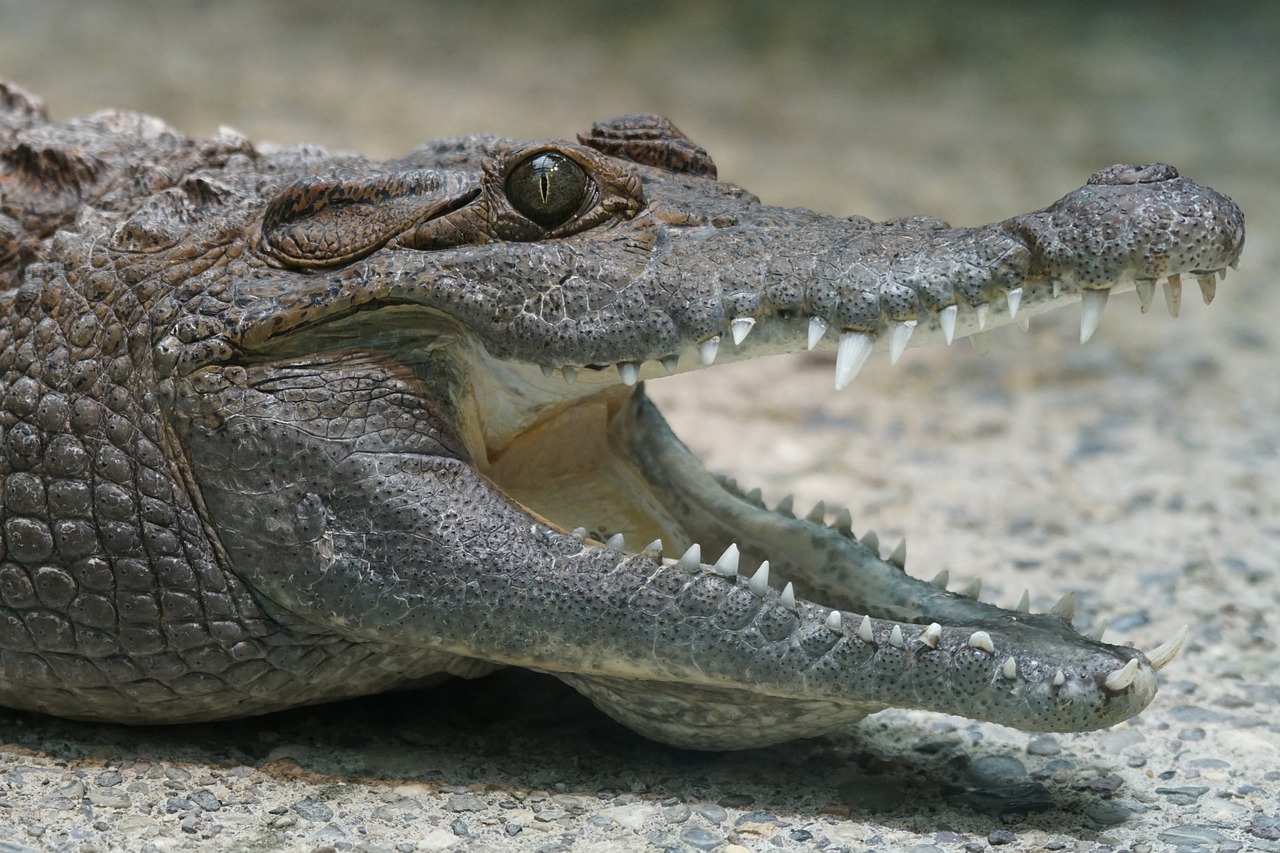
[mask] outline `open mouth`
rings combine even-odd
[[[1014,611],[979,602],[980,583],[952,593],[945,570],[928,581],[907,574],[905,544],[880,543],[874,531],[856,535],[848,510],[827,511],[823,503],[798,518],[790,496],[767,508],[757,490],[742,490],[733,481],[711,474],[669,429],[639,380],[780,351],[836,349],[835,386],[844,388],[875,349],[884,349],[895,362],[909,333],[919,342],[977,335],[1072,301],[1082,301],[1081,341],[1087,341],[1097,327],[1108,290],[1082,290],[1072,283],[1046,281],[1020,288],[996,308],[951,310],[874,339],[859,333],[825,336],[820,325],[800,316],[735,323],[725,336],[665,359],[635,365],[545,368],[494,361],[477,349],[474,429],[468,444],[484,475],[527,512],[580,539],[586,546],[649,556],[656,566],[724,579],[766,606],[776,606],[812,620],[833,639],[848,638],[866,648],[870,663],[879,655],[891,658],[909,698],[887,694],[885,703],[931,708],[1043,730],[1071,730],[1106,725],[1137,713],[1156,693],[1155,673],[1173,659],[1188,634],[1185,628],[1146,656],[1132,648],[1108,645],[1073,629],[1074,594],[1069,593],[1046,613],[1031,613],[1025,596]],[[957,665],[978,670],[979,689],[952,690],[943,670]],[[1182,281],[1176,274],[1163,282],[1170,312],[1177,314]],[[1155,282],[1128,282],[1112,289],[1137,289],[1143,312],[1151,303]],[[1215,273],[1198,275],[1206,303],[1214,296]]]

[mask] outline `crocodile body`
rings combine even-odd
[[[955,228],[925,217],[879,223],[769,206],[717,177],[710,156],[662,119],[636,115],[599,124],[576,140],[523,143],[487,136],[440,140],[389,163],[307,147],[264,151],[233,131],[192,141],[153,118],[115,111],[53,124],[36,96],[0,83],[0,513],[0,704],[75,718],[143,724],[231,718],[520,665],[559,676],[620,721],[658,740],[705,749],[753,746],[835,730],[886,706],[930,708],[1038,731],[1106,727],[1145,708],[1180,637],[1146,655],[1076,634],[1069,598],[1049,613],[1007,611],[906,574],[902,548],[884,556],[873,534],[855,538],[847,512],[794,514],[788,498],[773,509],[711,476],[672,434],[644,393],[642,380],[771,353],[831,348],[841,389],[873,351],[972,334],[1067,303],[1083,302],[1082,340],[1091,335],[1109,291],[1136,287],[1145,309],[1159,279],[1175,313],[1183,276],[1196,276],[1209,299],[1217,273],[1238,260],[1244,220],[1233,202],[1162,165],[1110,167],[1047,209],[978,228]]]

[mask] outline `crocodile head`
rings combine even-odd
[[[108,220],[110,249],[87,237],[65,253],[96,269],[93,252],[109,251],[117,276],[147,295],[151,350],[144,373],[173,426],[174,456],[223,563],[281,626],[379,649],[407,679],[433,669],[470,674],[490,664],[525,666],[559,675],[621,721],[660,740],[708,749],[751,746],[830,731],[883,707],[927,708],[1034,730],[1081,730],[1111,725],[1142,710],[1183,635],[1150,653],[1104,644],[1074,631],[1070,595],[1048,613],[1001,609],[907,573],[902,545],[886,554],[872,532],[856,537],[847,510],[794,514],[789,497],[772,508],[707,471],[671,432],[643,391],[643,381],[775,353],[834,350],[834,389],[846,388],[876,349],[896,361],[905,347],[977,334],[1065,304],[1082,303],[1081,341],[1090,338],[1110,292],[1136,288],[1145,311],[1159,281],[1175,314],[1184,277],[1197,279],[1206,299],[1243,244],[1243,217],[1232,201],[1162,165],[1109,167],[1046,209],[979,228],[956,228],[927,217],[875,223],[771,206],[717,178],[710,157],[661,118],[633,116],[598,125],[574,142],[517,143],[488,136],[439,141],[388,164],[297,149],[266,156],[227,138],[221,160]],[[343,672],[344,685],[297,695],[305,702],[388,684]],[[212,716],[266,706],[230,705]]]

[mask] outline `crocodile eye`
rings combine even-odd
[[[583,168],[566,156],[555,152],[542,152],[526,159],[512,170],[506,182],[506,192],[511,203],[519,212],[537,224],[549,229],[563,224],[580,209],[587,194],[588,178]]]

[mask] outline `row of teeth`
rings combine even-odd
[[[835,389],[842,390],[854,380],[872,353],[876,339],[871,333],[845,330],[838,341],[835,374]],[[1083,289],[1081,293],[1082,303],[1080,344],[1088,343],[1097,328],[1111,291]],[[889,332],[890,364],[897,364],[919,322],[915,318],[894,322]],[[975,347],[984,354],[989,346],[989,333],[986,329],[991,308],[990,302],[975,305],[978,332],[969,336]],[[1168,312],[1175,318],[1180,314],[1182,287],[1181,274],[1172,274],[1162,285]],[[1005,294],[1008,315],[1024,332],[1029,330],[1029,316],[1018,314],[1023,294],[1023,288],[1013,288]],[[939,325],[948,346],[954,341],[959,305],[951,304],[938,313]],[[729,333],[736,347],[741,345],[758,322],[756,318],[745,316],[731,320]],[[812,351],[827,333],[829,322],[815,315],[809,319],[806,348]],[[698,345],[698,355],[702,366],[711,366],[717,358],[722,336],[717,334]],[[1154,298],[1156,279],[1136,280],[1135,286],[1142,314],[1147,312]],[[638,382],[641,363],[635,361],[617,362],[616,368],[623,385],[633,386]],[[1196,276],[1205,305],[1210,304],[1215,297],[1217,282],[1213,273]],[[572,385],[577,379],[581,368],[565,365],[559,369],[565,382]],[[671,355],[658,360],[669,375],[677,372],[679,356]],[[1053,299],[1060,297],[1062,282],[1056,279],[1052,281]],[[549,378],[555,374],[555,368],[542,364],[542,373]],[[1218,278],[1225,278],[1226,268],[1217,271]]]
[[[639,553],[666,566],[676,566],[692,573],[702,571],[702,548],[694,543],[677,559],[664,556],[662,539],[655,539]],[[1145,655],[1153,670],[1160,671],[1177,655],[1189,633],[1185,625],[1169,640]],[[737,544],[730,544],[711,567],[711,573],[725,578],[738,579],[740,554]],[[1137,659],[1132,659],[1122,667],[1107,674],[1102,683],[1112,692],[1123,691],[1134,681],[1139,665]],[[769,592],[770,564],[766,559],[744,583],[757,598],[764,599]],[[1075,618],[1076,593],[1067,592],[1047,613],[1070,622]],[[940,623],[932,622],[920,631],[916,638],[921,648],[937,649],[942,629]],[[967,641],[968,647],[995,656],[995,645],[988,631],[976,630]],[[865,644],[875,645],[873,623],[869,615],[864,615],[853,633]],[[787,581],[777,601],[784,608],[799,613],[799,607],[793,584]],[[844,637],[844,618],[840,610],[831,609],[824,620],[824,627]],[[847,509],[840,509],[832,528],[853,539],[850,514]],[[894,624],[889,635],[888,646],[907,650],[907,640],[900,624]],[[1007,680],[1016,680],[1018,675],[1016,658],[1009,656],[1001,664],[1000,675]],[[906,543],[904,538],[887,558],[888,562],[905,569]],[[858,542],[879,557],[879,540],[875,531],[868,531]],[[604,547],[622,553],[627,552],[624,534],[616,533],[604,542]],[[982,588],[981,579],[974,578],[959,594],[978,600]],[[823,524],[826,511],[825,504],[820,501],[805,518],[812,523]],[[1030,592],[1025,589],[1015,609],[1019,613],[1030,613]],[[946,591],[950,572],[943,570],[931,580],[931,584]],[[1103,621],[1085,635],[1093,641],[1100,641],[1107,626]],[[791,495],[777,505],[776,512],[791,517]],[[1055,688],[1066,682],[1066,674],[1059,668],[1051,681]],[[590,538],[584,527],[572,530],[573,537],[585,542]]]

